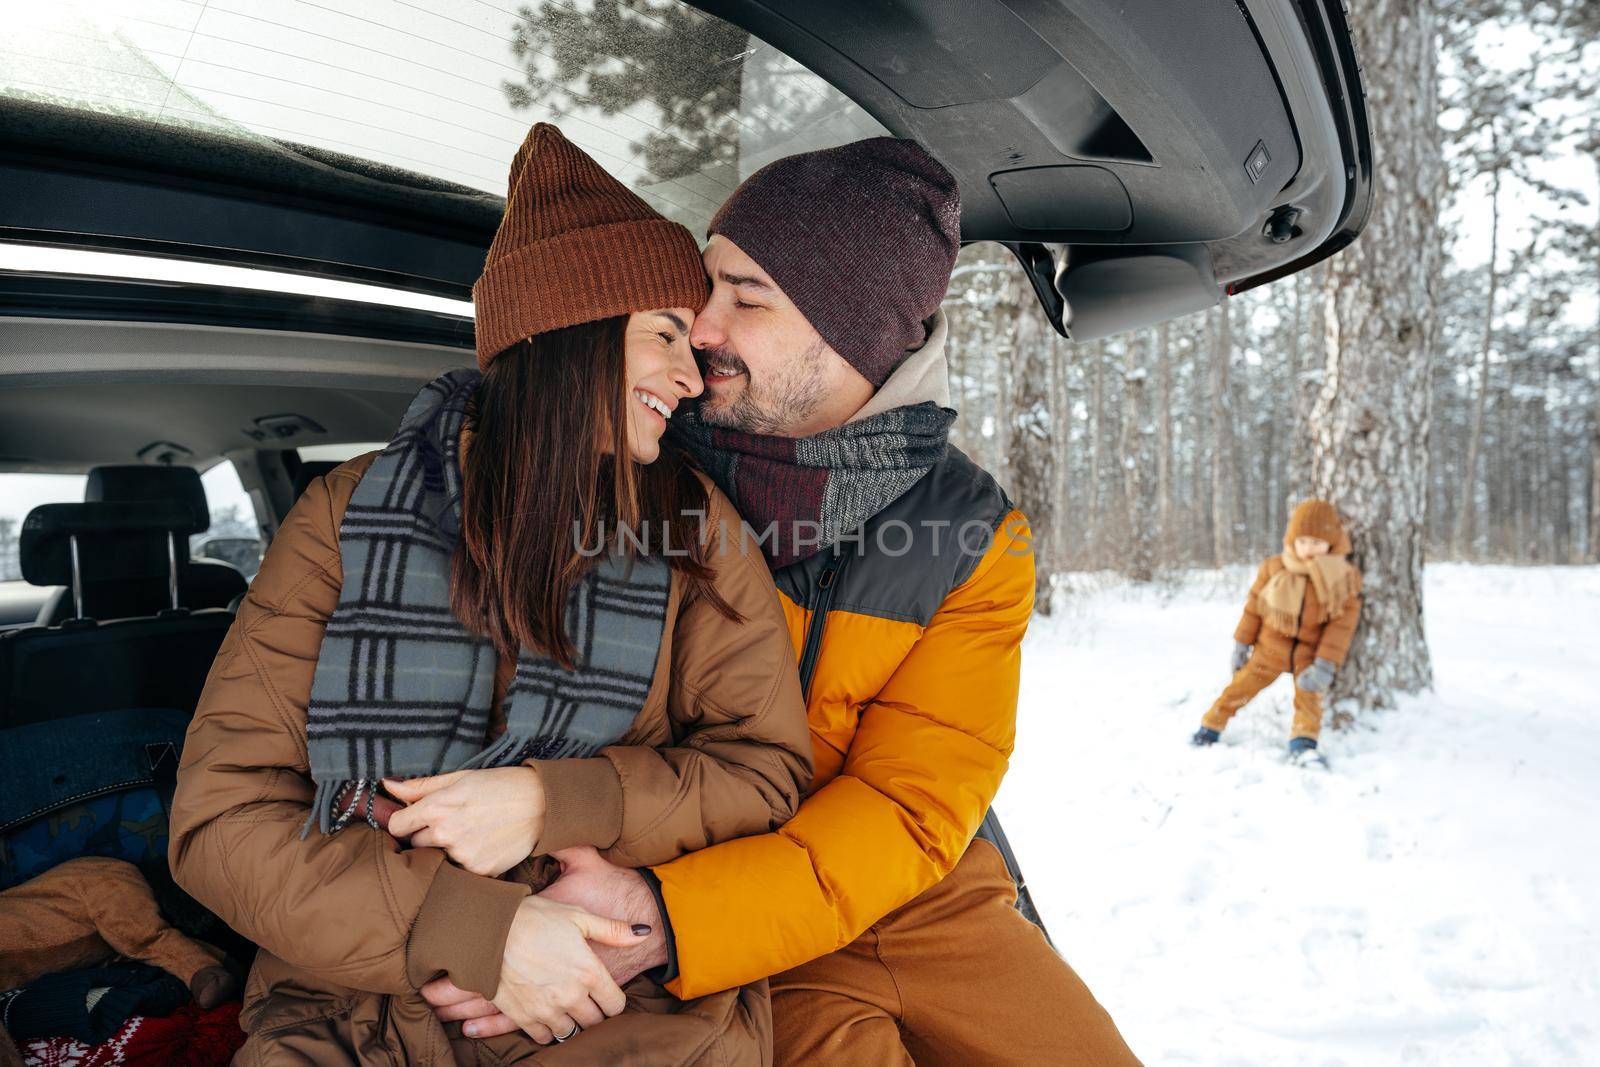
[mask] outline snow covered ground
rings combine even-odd
[[[1323,739],[1332,771],[1301,770],[1282,763],[1292,693],[1284,678],[1243,711],[1213,750],[1193,750],[1186,741],[1226,678],[1231,636],[1249,573],[1194,573],[1166,594],[1081,575],[1056,617],[1036,620],[1026,648],[1019,749],[997,805],[1051,934],[1147,1065],[1359,1067],[1600,1064],[1600,568],[1523,568],[1440,565],[1428,568],[1425,596],[1437,691]]]

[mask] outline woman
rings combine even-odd
[[[767,569],[738,536],[707,542],[702,531],[739,527],[726,499],[659,442],[673,408],[702,389],[686,336],[707,289],[693,238],[649,208],[548,125],[536,126],[513,162],[505,216],[474,294],[480,371],[453,371],[422,389],[386,450],[349,462],[308,489],[279,532],[215,664],[187,740],[172,817],[171,866],[183,887],[262,947],[244,994],[245,1062],[389,1062],[740,1063],[769,1059],[764,985],[679,1004],[643,977],[618,990],[585,941],[626,948],[648,933],[533,895],[554,877],[553,851],[592,844],[615,862],[641,867],[728,837],[769,830],[791,815],[810,772],[808,736],[791,647]],[[478,1042],[439,1022],[417,990],[439,978],[487,998],[523,1031]],[[642,537],[604,537],[620,526]]]

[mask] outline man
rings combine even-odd
[[[690,336],[702,358],[706,391],[697,413],[673,420],[673,435],[733,499],[765,551],[784,603],[806,693],[817,768],[812,793],[778,832],[722,843],[645,872],[613,867],[590,850],[562,853],[567,870],[547,895],[654,929],[646,944],[605,958],[619,982],[652,968],[672,993],[687,998],[771,975],[778,1063],[1119,1065],[1137,1062],[1088,990],[1014,905],[1016,890],[995,847],[973,837],[999,786],[1013,745],[1022,640],[1032,612],[1033,569],[1027,523],[992,478],[946,442],[950,425],[942,302],[959,247],[959,202],[954,178],[913,141],[879,138],[777,161],[745,181],[713,220],[704,259],[714,289]],[[447,1018],[469,1018],[482,1034],[510,1026],[489,1004],[442,981],[426,992]]]

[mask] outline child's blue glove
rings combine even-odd
[[[1320,693],[1326,691],[1331,684],[1337,669],[1333,662],[1324,658],[1318,658],[1311,667],[1304,671],[1297,680],[1297,687],[1309,693]]]
[[[1235,641],[1231,661],[1231,667],[1234,674],[1240,671],[1246,664],[1250,658],[1253,646]]]

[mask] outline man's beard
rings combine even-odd
[[[825,342],[819,336],[809,348],[782,363],[779,369],[765,376],[759,388],[746,363],[729,349],[706,349],[704,363],[742,373],[745,380],[745,387],[731,400],[723,401],[710,392],[698,405],[698,417],[706,424],[753,434],[785,436],[812,416],[824,399]]]

